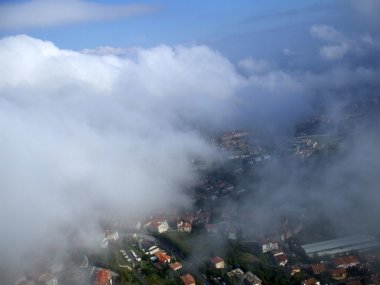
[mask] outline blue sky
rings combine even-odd
[[[307,36],[310,25],[321,22],[336,21],[342,13],[330,4],[335,1],[322,0],[284,1],[280,0],[268,1],[264,0],[204,1],[200,0],[192,1],[124,1],[119,0],[105,1],[89,1],[85,3],[95,3],[104,8],[110,6],[123,6],[135,4],[147,5],[153,8],[148,11],[127,16],[113,17],[106,19],[76,21],[64,23],[49,23],[42,26],[36,26],[31,23],[16,27],[0,25],[0,36],[24,33],[34,37],[52,41],[62,48],[76,49],[91,48],[104,45],[121,47],[140,46],[147,47],[162,44],[172,45],[194,43],[207,44],[225,53],[231,57],[236,58],[247,56],[252,51],[266,57],[268,52],[273,53],[283,50],[287,45],[294,45],[290,39],[295,37],[300,38]],[[34,1],[2,1],[0,12],[4,11],[4,7],[12,5],[23,5]],[[47,8],[42,15],[61,13],[60,8],[55,9]],[[68,1],[41,0],[33,2],[59,2],[63,3]]]

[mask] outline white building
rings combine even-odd
[[[164,221],[152,221],[145,225],[148,229],[152,231],[157,233],[161,233],[165,232],[169,230],[169,226],[166,220],[162,220]]]
[[[105,239],[107,239],[109,241],[113,240],[114,241],[118,240],[119,236],[118,237],[118,232],[116,231],[106,230],[105,233]]]
[[[261,242],[262,252],[264,253],[274,250],[278,250],[279,247],[277,242],[273,242],[269,240],[266,240]]]
[[[178,222],[177,223],[177,230],[180,232],[189,232],[189,234],[192,230],[192,225],[189,223],[182,221]]]

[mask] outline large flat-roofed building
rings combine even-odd
[[[333,257],[343,255],[355,251],[361,252],[370,250],[375,248],[379,246],[379,243],[375,237],[368,235],[356,235],[340,238],[319,242],[307,244],[301,246],[309,257],[318,256],[328,256]]]

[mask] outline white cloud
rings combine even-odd
[[[23,35],[0,39],[0,177],[0,186],[5,203],[0,209],[0,215],[9,218],[0,220],[0,228],[6,228],[0,247],[0,265],[10,256],[21,256],[6,250],[18,244],[19,254],[29,247],[38,248],[46,241],[44,237],[57,235],[56,226],[67,224],[95,226],[97,218],[111,209],[119,213],[128,215],[173,204],[185,205],[188,201],[179,190],[181,186],[197,179],[189,162],[194,157],[213,158],[216,152],[198,133],[193,125],[225,128],[230,121],[242,119],[242,126],[269,128],[276,124],[284,130],[306,112],[313,95],[334,92],[357,86],[377,84],[378,70],[361,67],[350,69],[350,65],[317,73],[276,69],[268,62],[251,58],[241,61],[238,66],[245,69],[247,76],[241,75],[233,64],[221,54],[206,46],[159,46],[147,49],[140,48],[124,49],[105,47],[92,51],[78,52],[60,49],[52,43]],[[26,230],[29,235],[19,235]],[[30,219],[39,223],[30,224]]]
[[[238,62],[238,66],[243,69],[246,73],[250,74],[251,73],[261,73],[266,72],[273,68],[272,64],[270,62],[263,60],[259,59],[255,59],[251,57],[248,57]]]
[[[365,49],[362,44],[367,44],[363,39],[359,39],[351,38],[347,37],[338,31],[333,27],[326,25],[313,25],[310,29],[311,35],[319,39],[328,43],[324,46],[320,48],[320,56],[328,60],[339,60],[345,57],[349,54],[357,56],[361,56],[364,55],[363,49]],[[367,39],[368,42],[368,36]]]
[[[56,228],[61,224],[72,224],[81,228],[82,224],[96,226],[97,218],[111,210],[126,216],[172,205],[185,205],[189,202],[180,190],[183,185],[191,183],[196,177],[190,162],[193,157],[201,157],[209,161],[217,152],[190,126],[194,123],[206,122],[210,125],[223,124],[228,116],[228,107],[238,89],[245,81],[225,57],[205,46],[160,46],[149,49],[136,49],[132,57],[107,55],[91,55],[73,51],[60,49],[53,44],[23,35],[0,39],[0,138],[0,184],[3,200],[8,202],[0,210],[0,215],[9,218],[0,220],[0,227],[8,229],[2,237],[0,266],[11,255],[20,257],[19,253],[31,247],[38,248],[46,242],[45,236],[57,236]],[[6,252],[11,245],[19,247],[18,251]],[[19,235],[22,230],[28,231],[28,235]],[[31,225],[30,220],[39,222]]]
[[[330,45],[320,48],[320,55],[326,59],[333,60],[335,60],[343,58],[347,52],[349,48],[349,47],[347,44],[343,43],[344,44],[336,45]]]
[[[87,22],[107,20],[117,19],[151,12],[155,9],[153,6],[137,4],[133,5],[104,5],[82,0],[67,0],[63,1],[53,0],[34,0],[21,3],[9,4],[0,5],[0,29],[11,29],[35,27],[41,27],[62,25],[83,22]]]
[[[313,25],[310,29],[311,34],[316,37],[323,40],[328,42],[339,43],[345,40],[344,36],[334,28],[330,26],[326,25]]]

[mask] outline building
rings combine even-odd
[[[301,267],[299,266],[292,266],[290,269],[290,275],[293,276],[296,274],[300,273],[301,271]]]
[[[170,269],[174,271],[177,271],[181,269],[182,267],[182,266],[179,262],[175,262],[171,264],[169,264]]]
[[[112,285],[112,274],[110,270],[103,269],[96,272],[96,273],[94,285]]]
[[[236,268],[238,269],[235,269],[227,273],[228,277],[232,278],[233,277],[239,277],[244,275],[244,273],[240,268]]]
[[[188,274],[180,276],[180,278],[182,281],[184,285],[194,285],[196,284],[195,281],[194,277],[190,274]]]
[[[212,258],[211,259],[211,263],[212,263],[214,268],[217,269],[224,269],[225,265],[225,263],[223,259],[221,257],[217,256]]]
[[[181,222],[177,222],[177,230],[180,232],[186,232],[190,233],[192,231],[192,227],[191,223],[183,222],[185,221],[179,221]]]
[[[161,250],[156,246],[153,246],[149,248],[147,253],[149,253],[151,255],[155,254],[157,252]]]
[[[364,252],[379,247],[379,243],[375,237],[367,235],[354,235],[356,236],[351,236],[329,240],[315,243],[302,245],[302,247],[305,251],[305,252],[309,257],[320,256],[328,256],[332,257],[339,256],[349,253],[353,251]]]
[[[260,243],[263,254],[264,253],[274,250],[278,250],[279,248],[278,243],[270,240],[262,240]]]
[[[247,271],[245,275],[244,284],[255,285],[261,285],[262,283],[262,282],[256,275],[251,272]]]
[[[330,272],[332,279],[337,280],[342,280],[346,278],[347,276],[346,269],[342,268],[338,268],[330,270]]]
[[[288,259],[286,255],[284,254],[277,254],[279,255],[275,255],[274,258],[276,262],[277,265],[280,266],[284,266],[288,263]]]
[[[245,273],[239,268],[237,268],[227,273],[228,277],[239,281],[243,284],[254,285],[261,285],[262,283],[262,282],[257,276],[250,272]]]
[[[157,251],[159,252],[154,253],[155,256],[159,262],[164,263],[170,263],[171,258],[172,257],[166,254],[166,253],[162,251]]]
[[[326,267],[325,264],[321,263],[317,263],[319,264],[312,264],[311,267],[314,275],[320,275],[322,273],[326,271]]]
[[[320,285],[320,283],[317,279],[313,278],[309,278],[305,280],[302,282],[302,285]]]
[[[167,220],[155,220],[146,224],[145,227],[149,230],[156,233],[161,233],[165,232],[169,230],[169,226]]]
[[[118,240],[119,236],[118,237],[118,233],[117,231],[107,230],[105,232],[105,239],[109,240],[107,241],[112,241],[110,240],[114,241]]]
[[[350,255],[351,256],[347,256],[336,258],[334,261],[334,263],[337,268],[342,268],[346,269],[347,268],[356,266],[360,264],[360,262],[358,258],[356,256]]]
[[[233,226],[229,226],[231,227],[227,227],[226,232],[228,238],[231,239],[236,240],[237,238],[237,229]]]

